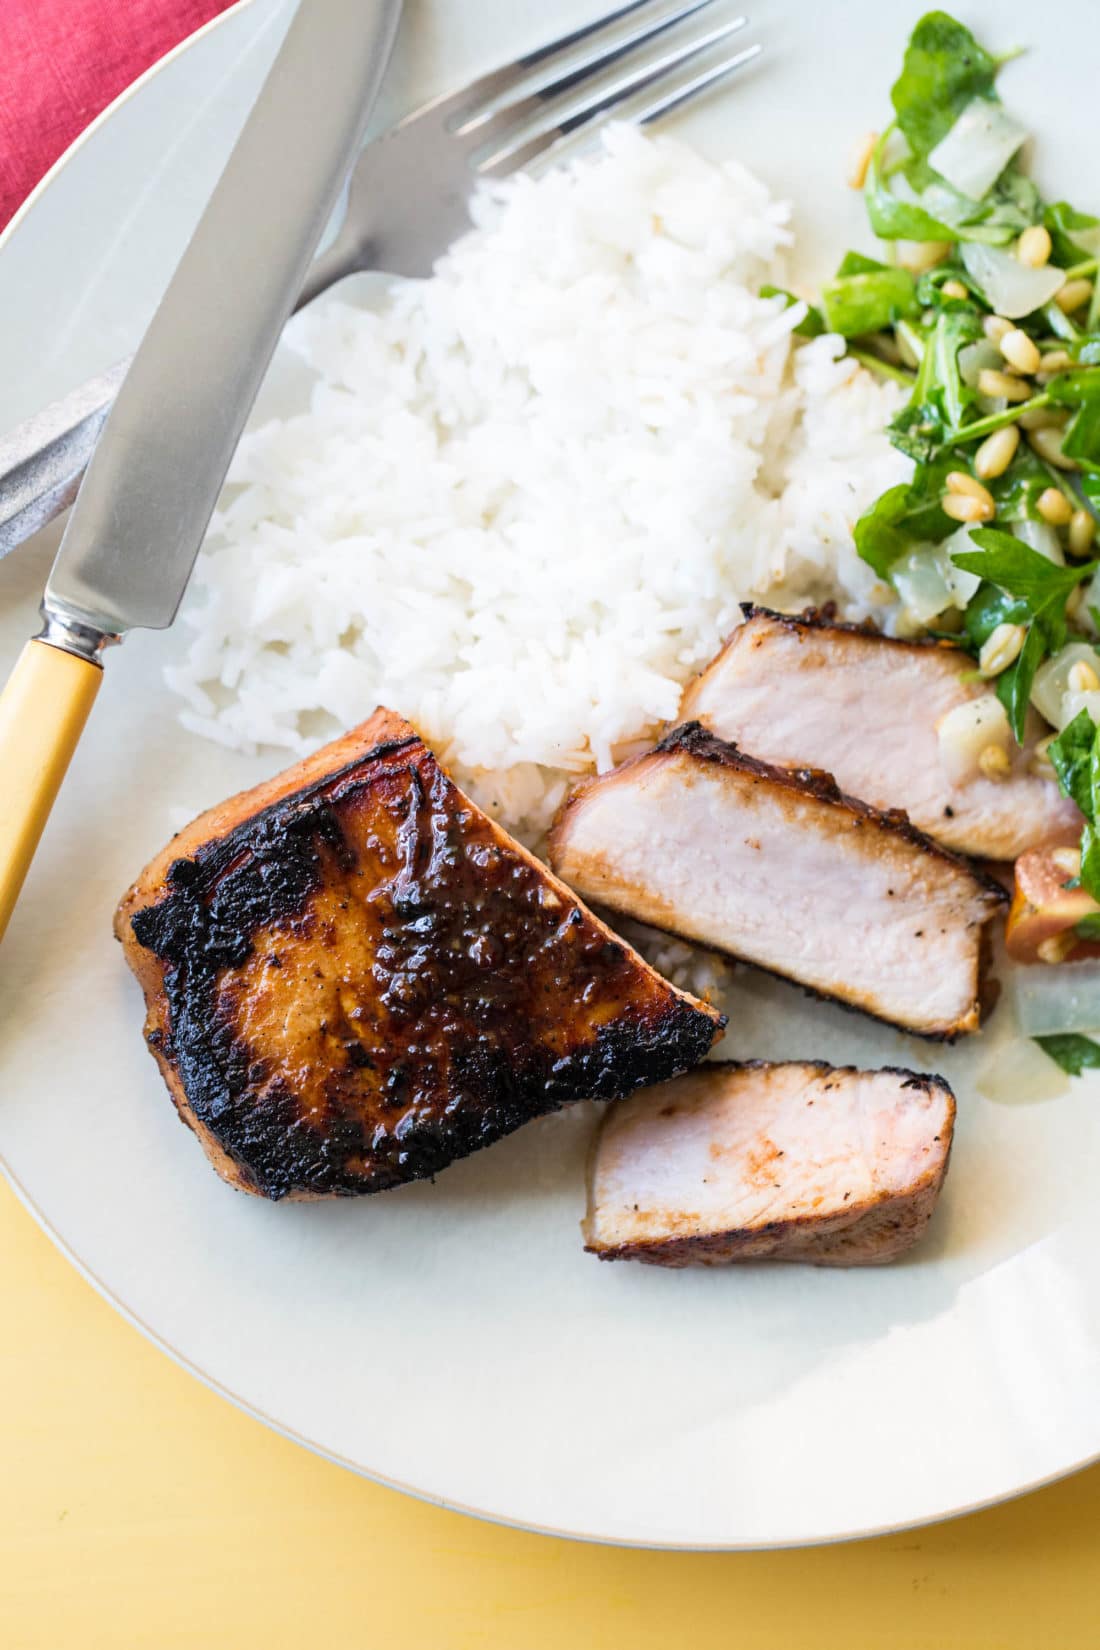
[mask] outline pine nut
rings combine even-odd
[[[999,346],[1002,354],[1008,363],[1022,373],[1031,374],[1038,370],[1041,358],[1040,351],[1030,337],[1021,328],[1013,328],[1000,339]]]
[[[984,334],[992,343],[999,344],[1002,337],[1013,329],[1012,322],[997,314],[990,314],[984,318],[983,327]]]
[[[1016,257],[1022,263],[1033,268],[1042,267],[1048,262],[1052,251],[1052,242],[1050,234],[1043,225],[1033,225],[1025,230],[1019,237],[1016,247]]]
[[[1003,623],[995,627],[981,648],[979,656],[979,668],[982,675],[987,678],[997,676],[1011,665],[1019,656],[1026,638],[1026,628],[1020,624]]]
[[[852,152],[846,178],[848,186],[856,191],[863,189],[879,134],[871,130],[864,135]]]
[[[1067,685],[1070,691],[1077,693],[1093,692],[1100,688],[1100,677],[1095,669],[1085,661],[1079,659],[1071,667],[1067,674]]]
[[[991,368],[984,368],[979,371],[977,388],[983,397],[1004,399],[1011,402],[1023,401],[1029,398],[1033,392],[1032,387],[1021,379]]]
[[[1062,492],[1057,487],[1048,487],[1037,498],[1035,508],[1042,519],[1053,526],[1068,525],[1073,513],[1073,507]]]
[[[948,473],[945,486],[950,493],[974,498],[991,509],[995,508],[992,496],[982,483],[967,472],[955,471]]]
[[[1076,943],[1075,933],[1071,929],[1042,941],[1037,947],[1037,954],[1041,962],[1051,964],[1059,964],[1064,962]]]
[[[1008,425],[990,435],[977,449],[974,460],[975,473],[983,480],[993,479],[1003,474],[1012,462],[1018,448],[1020,438],[1018,429],[1013,425]]]
[[[944,297],[960,301],[965,300],[970,296],[967,287],[959,281],[952,278],[943,282],[941,290]]]
[[[1055,428],[1041,428],[1028,431],[1028,440],[1033,449],[1043,461],[1058,469],[1073,470],[1077,468],[1075,461],[1065,456],[1062,451],[1063,430]]]
[[[1093,282],[1083,279],[1074,279],[1065,282],[1061,289],[1054,295],[1054,301],[1063,312],[1069,314],[1080,308],[1092,298]]]
[[[1038,741],[1035,746],[1029,764],[1030,769],[1036,776],[1051,779],[1057,777],[1049,755],[1050,747],[1058,736],[1056,733],[1051,733]]]
[[[951,252],[954,243],[942,241],[914,242],[900,254],[897,262],[914,273],[921,273],[936,266]]]
[[[995,512],[992,499],[988,506],[972,495],[955,493],[947,493],[941,501],[941,508],[949,518],[960,523],[971,524],[991,520]]]
[[[1068,549],[1075,558],[1085,558],[1092,549],[1095,533],[1095,522],[1090,512],[1084,508],[1080,508],[1073,512],[1068,527]]]
[[[1078,877],[1081,869],[1081,850],[1070,847],[1059,847],[1051,851],[1050,857],[1053,864],[1069,879]]]
[[[1038,370],[1045,374],[1056,374],[1069,369],[1073,366],[1073,359],[1065,350],[1055,350],[1041,356]]]
[[[986,778],[999,781],[1006,779],[1011,771],[1011,760],[1001,745],[991,744],[981,750],[978,760],[979,769]]]

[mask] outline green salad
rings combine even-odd
[[[950,15],[932,11],[915,26],[891,95],[893,117],[883,131],[866,138],[849,181],[863,191],[869,222],[882,247],[879,259],[850,251],[797,328],[805,336],[839,332],[863,365],[906,386],[907,399],[888,427],[891,442],[914,462],[913,478],[883,494],[854,527],[858,553],[898,595],[898,633],[943,635],[969,651],[1004,708],[1012,736],[1021,743],[1036,709],[1050,726],[1034,758],[1080,806],[1086,819],[1079,853],[1061,849],[1065,888],[1078,891],[1071,926],[1038,945],[1038,962],[1095,954],[1100,932],[1100,670],[1100,580],[1095,585],[1100,473],[1100,219],[1063,200],[1045,201],[1023,167],[1021,153],[1030,133],[998,96],[997,72],[1016,52],[994,56]],[[1044,1038],[1043,1047],[1069,1071],[1100,1062],[1100,1046],[1076,1036]],[[1007,751],[983,750],[982,771],[993,779],[1010,767]],[[1081,894],[1097,909],[1080,914]]]

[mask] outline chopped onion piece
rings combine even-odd
[[[1100,690],[1087,690],[1085,691],[1068,691],[1063,695],[1059,715],[1056,724],[1060,731],[1069,725],[1083,709],[1094,723],[1100,726]]]
[[[953,552],[974,549],[968,529],[964,527],[940,544],[918,546],[896,563],[891,574],[894,585],[903,603],[920,623],[927,624],[950,606],[963,611],[981,583],[979,576],[956,566],[951,559]]]
[[[982,581],[981,576],[956,565],[952,558],[957,554],[974,551],[977,547],[971,537],[971,528],[967,525],[962,525],[937,547],[945,567],[945,580],[952,596],[953,604],[961,611],[965,609],[977,591]]]
[[[1040,520],[1026,518],[1011,524],[1011,531],[1019,540],[1038,552],[1056,565],[1065,566],[1065,555],[1056,531],[1050,524]]]
[[[1100,675],[1100,657],[1092,646],[1084,642],[1076,641],[1067,644],[1040,665],[1036,671],[1030,696],[1031,702],[1051,726],[1063,727],[1063,702],[1069,692],[1068,677],[1072,666],[1080,661],[1086,663]]]
[[[977,96],[963,110],[947,134],[928,155],[929,164],[960,193],[977,201],[986,195],[1012,157],[1027,138],[1028,132],[999,102]]]
[[[981,774],[980,760],[982,752],[992,744],[1007,752],[1011,741],[1011,730],[1005,708],[994,694],[990,693],[963,702],[944,714],[936,724],[941,768],[952,785],[966,785]]]
[[[1091,960],[1077,963],[1020,965],[1011,972],[1011,987],[1017,1020],[1022,1032],[1029,1037],[1075,1033],[1092,1034],[1100,1031],[1100,962]]]
[[[991,309],[1011,320],[1031,314],[1051,300],[1065,282],[1065,272],[1050,264],[1037,268],[1023,264],[1011,253],[982,243],[966,242],[961,245],[961,257],[968,274],[984,294]]]
[[[927,624],[953,603],[953,596],[940,546],[929,545],[916,548],[899,561],[891,571],[893,583],[903,603],[920,623]]]
[[[988,339],[984,338],[960,348],[957,356],[960,375],[967,386],[972,389],[977,389],[979,374],[985,369],[1003,371],[1005,363],[1000,349]]]

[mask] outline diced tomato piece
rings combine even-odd
[[[1080,886],[1067,886],[1074,881],[1072,867],[1067,866],[1064,848],[1049,846],[1028,851],[1015,864],[1015,889],[1006,927],[1006,944],[1009,955],[1018,962],[1063,961],[1100,956],[1100,942],[1071,938],[1076,925],[1083,917],[1100,912],[1100,904]],[[1040,946],[1062,939],[1063,946],[1050,945],[1045,956],[1040,954]]]

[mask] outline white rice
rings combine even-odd
[[[792,348],[792,329],[805,311],[757,296],[762,282],[782,282],[790,213],[739,163],[712,164],[682,144],[616,128],[598,160],[496,187],[476,202],[476,228],[449,251],[431,280],[395,282],[376,311],[322,299],[290,326],[289,343],[316,375],[309,411],[264,425],[243,439],[186,608],[195,633],[184,665],[168,672],[189,728],[243,749],[270,744],[300,753],[384,703],[411,719],[477,799],[531,839],[544,828],[571,775],[606,766],[676,713],[682,683],[714,653],[750,595],[788,606],[832,596],[858,618],[890,596],[855,554],[850,531],[861,510],[908,471],[882,434],[898,395],[847,359],[832,336]]]

